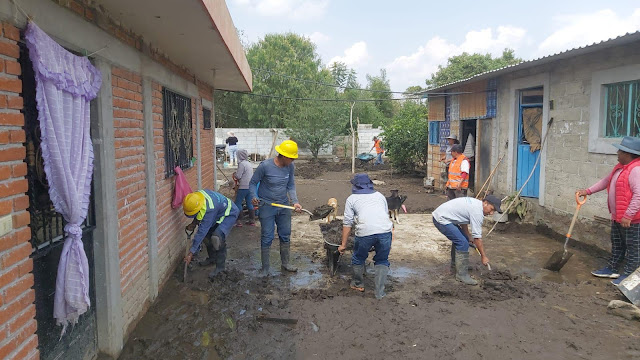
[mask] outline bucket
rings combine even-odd
[[[493,219],[495,222],[502,223],[506,223],[508,220],[508,214],[504,213],[501,214],[497,212],[496,211],[493,215]]]

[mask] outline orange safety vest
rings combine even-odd
[[[383,152],[383,150],[381,146],[380,147],[381,141],[379,139],[375,141],[374,146],[375,144],[376,153],[379,154]]]
[[[462,163],[466,158],[464,155],[460,154],[457,158],[451,161],[449,165],[449,173],[448,180],[446,184],[446,188],[456,188],[459,183],[462,183],[460,189],[468,189],[468,178],[463,180],[462,175],[461,167]]]

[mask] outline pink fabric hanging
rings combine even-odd
[[[176,174],[175,186],[174,195],[173,199],[172,206],[175,209],[182,206],[182,202],[187,195],[192,192],[192,190],[184,174],[179,166],[176,166],[174,170]]]

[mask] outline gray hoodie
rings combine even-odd
[[[253,169],[251,165],[247,160],[248,156],[248,151],[244,149],[240,149],[236,151],[236,156],[238,160],[238,168],[236,172],[236,176],[239,181],[239,189],[249,189],[249,184],[251,179],[253,175]]]

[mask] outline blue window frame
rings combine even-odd
[[[432,145],[439,145],[440,140],[439,136],[440,130],[440,122],[436,121],[430,121],[429,124],[429,144]]]

